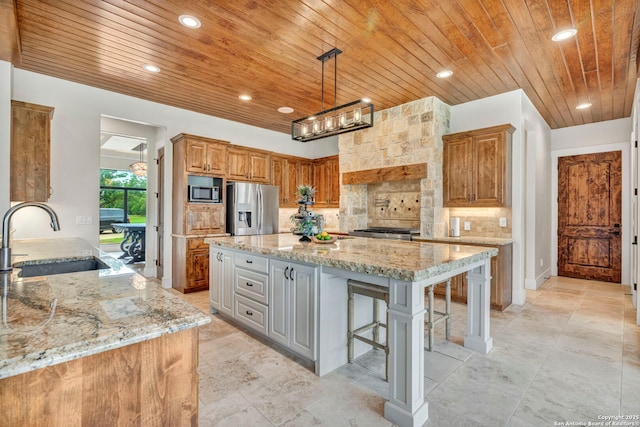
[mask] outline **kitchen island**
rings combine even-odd
[[[424,398],[424,343],[425,289],[463,272],[468,272],[468,323],[464,346],[486,354],[492,347],[489,324],[490,258],[498,253],[496,249],[431,243],[391,241],[346,236],[330,244],[300,243],[298,235],[278,234],[273,235],[223,237],[205,239],[211,245],[212,285],[210,293],[212,310],[231,317],[314,362],[316,373],[321,376],[347,363],[347,281],[351,279],[388,287],[390,292],[388,336],[390,351],[390,399],[385,403],[384,416],[399,426],[421,426],[428,419],[428,405]],[[359,354],[367,350],[360,347]],[[215,286],[217,273],[220,279]]]
[[[44,423],[58,425],[191,425],[197,422],[198,396],[198,326],[211,322],[208,316],[162,288],[158,284],[135,273],[120,261],[109,257],[82,239],[62,238],[13,241],[12,273],[0,275],[3,279],[2,322],[0,329],[0,425],[31,425]],[[23,269],[48,263],[53,259],[71,264],[77,261],[96,262],[106,269],[42,276],[20,277]]]

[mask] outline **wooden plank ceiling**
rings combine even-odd
[[[291,120],[321,111],[322,66],[316,57],[336,46],[343,51],[335,65],[333,59],[325,64],[325,108],[334,106],[334,69],[337,64],[337,105],[363,97],[370,97],[377,111],[432,95],[453,105],[522,88],[552,129],[630,116],[638,69],[637,58],[640,39],[640,2],[634,0],[304,0],[225,1],[217,0],[15,0],[15,10],[6,7],[10,0],[2,0],[3,22],[17,18],[19,53],[10,57],[15,67],[288,134]],[[551,41],[552,33],[570,26],[579,30],[575,38],[558,43]],[[195,15],[203,23],[199,29],[188,29],[178,22],[179,14]],[[445,68],[455,72],[449,79],[437,79],[435,74]],[[162,69],[158,74],[144,71],[142,64],[154,64]],[[296,111],[289,115],[276,112],[282,106],[290,106]],[[591,101],[591,109],[576,110],[576,104]],[[240,94],[253,96],[250,102],[238,100]],[[0,52],[11,50],[0,44]]]

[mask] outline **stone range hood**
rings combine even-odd
[[[442,136],[449,133],[450,107],[435,97],[430,97],[374,113],[374,127],[348,134],[340,135],[339,142],[341,185],[339,228],[341,232],[372,226],[381,226],[419,228],[423,237],[439,237],[447,235],[447,213],[443,210],[442,189]]]

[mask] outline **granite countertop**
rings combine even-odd
[[[417,236],[413,238],[414,241],[433,242],[438,242],[452,244],[459,244],[482,245],[503,246],[512,244],[514,240],[502,238],[482,237],[461,236],[463,237],[439,237],[425,238]]]
[[[305,243],[298,242],[300,237],[289,234],[271,234],[273,235],[237,236],[205,239],[205,243],[216,246],[230,248],[312,264],[415,282],[497,255],[498,251],[494,248],[483,248],[463,245],[455,246],[447,244],[389,240],[346,236],[330,244],[323,244],[311,242]]]
[[[82,239],[74,238],[17,240],[12,245],[12,265],[43,263],[50,259],[78,260],[96,257],[109,265],[110,269],[25,278],[18,277],[20,269],[15,267],[10,274],[0,274],[2,282],[2,323],[0,327],[0,379],[147,340],[209,323],[211,318],[179,297],[161,288],[158,283],[135,273],[120,261],[109,257]]]

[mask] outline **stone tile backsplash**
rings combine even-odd
[[[460,237],[491,237],[512,239],[512,219],[511,208],[448,208],[449,217],[460,217]],[[501,217],[507,219],[507,227],[500,227],[499,222]],[[464,231],[464,221],[470,222],[470,231]],[[448,227],[445,235],[449,235]]]

